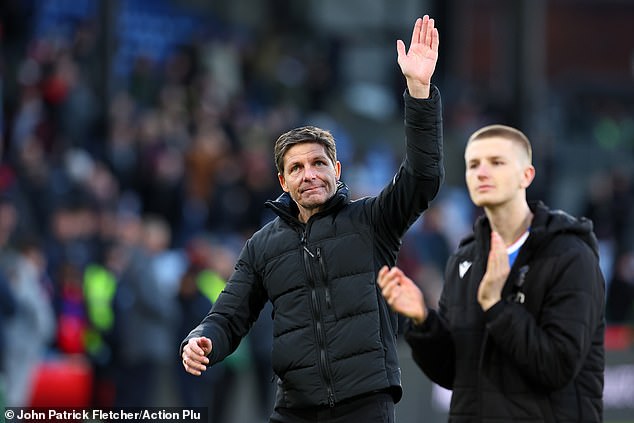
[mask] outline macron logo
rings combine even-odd
[[[468,261],[464,261],[459,264],[459,275],[461,279],[462,279],[471,266],[472,264],[472,262]]]

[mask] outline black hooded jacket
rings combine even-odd
[[[418,100],[405,94],[406,157],[394,178],[377,196],[351,201],[347,187],[340,182],[334,196],[306,224],[299,222],[297,206],[287,193],[266,204],[279,216],[253,235],[246,243],[226,287],[209,313],[187,338],[206,336],[212,340],[213,348],[209,358],[212,364],[222,360],[234,350],[257,318],[267,300],[273,304],[273,335],[272,364],[278,379],[277,407],[298,408],[335,405],[341,401],[376,391],[390,391],[397,402],[401,396],[400,371],[395,343],[397,319],[386,303],[376,285],[376,275],[383,265],[394,265],[405,232],[427,207],[438,191],[443,177],[441,108],[439,91],[434,86],[430,99]]]
[[[491,231],[488,220],[483,215],[474,226],[474,234],[462,241],[460,247],[447,263],[445,285],[437,312],[432,310],[422,326],[409,326],[405,337],[412,348],[415,361],[431,380],[453,391],[450,410],[450,422],[602,422],[602,403],[604,360],[604,281],[598,264],[598,245],[589,220],[575,218],[563,212],[550,210],[540,202],[529,204],[534,214],[529,237],[521,248],[503,290],[502,300],[484,313],[477,300],[477,289],[486,269]]]

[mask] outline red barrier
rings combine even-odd
[[[30,407],[72,407],[85,408],[90,406],[93,380],[92,370],[88,362],[82,356],[66,356],[47,360],[41,363],[37,372],[30,403]]]
[[[625,351],[634,348],[634,327],[626,325],[607,325],[605,333],[605,346],[606,350]]]

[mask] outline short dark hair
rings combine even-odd
[[[336,154],[336,146],[335,139],[329,131],[313,126],[303,126],[291,130],[279,136],[275,144],[274,151],[275,164],[279,173],[283,175],[284,167],[284,155],[292,146],[303,143],[318,143],[324,146],[327,155],[334,165],[337,161]]]
[[[507,139],[517,144],[526,151],[530,164],[532,161],[532,149],[531,144],[528,138],[524,133],[517,129],[509,126],[498,124],[493,124],[480,128],[471,135],[467,143],[467,145],[474,141],[489,138],[498,137]]]

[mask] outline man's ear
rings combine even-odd
[[[340,161],[336,161],[335,166],[336,176],[336,180],[338,181],[340,180],[341,172],[341,165]]]
[[[279,173],[278,174],[278,179],[281,186],[284,192],[289,192],[285,179],[283,174]]]
[[[536,171],[535,170],[534,166],[530,165],[524,169],[523,176],[521,184],[521,187],[525,189],[529,187],[534,179]]]

